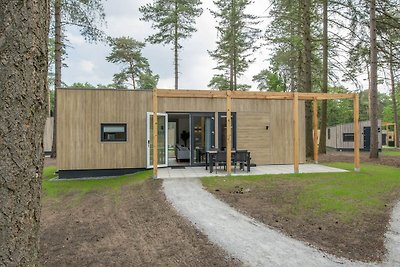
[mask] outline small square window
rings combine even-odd
[[[123,141],[127,141],[127,125],[125,124],[112,124],[106,123],[108,124],[101,124],[101,141],[104,142],[112,142]]]
[[[343,133],[343,142],[354,142],[354,133]]]

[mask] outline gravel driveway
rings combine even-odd
[[[179,178],[181,179],[166,179],[162,182],[166,197],[179,212],[188,219],[200,230],[208,236],[210,240],[224,249],[231,255],[241,260],[245,265],[252,266],[333,266],[373,266],[375,265],[351,261],[329,255],[309,246],[302,242],[286,236],[281,233],[242,214],[216,198],[211,194],[202,188],[200,180]],[[392,221],[398,226],[392,226],[387,235],[389,256],[385,266],[400,266],[399,255],[400,248],[399,243],[400,239],[399,232],[400,205],[398,205]]]

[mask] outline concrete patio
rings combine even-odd
[[[226,176],[226,171],[218,168],[217,173],[215,171],[211,173],[203,167],[170,167],[166,168],[158,168],[158,179],[179,178],[198,178],[210,176]],[[275,174],[289,174],[293,173],[294,167],[293,165],[261,165],[263,166],[252,167],[250,172],[244,171],[237,168],[235,173],[232,168],[232,176],[241,175],[252,175]],[[347,172],[347,170],[340,169],[317,164],[300,164],[299,171],[301,173],[315,173],[338,172]]]

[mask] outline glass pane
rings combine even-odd
[[[165,146],[166,145],[165,141],[166,133],[166,116],[162,115],[159,115],[158,118],[158,150],[157,148],[158,154],[158,165],[163,165],[167,164],[166,159],[167,161],[167,156],[166,158],[167,152]],[[150,151],[150,165],[153,165],[153,116],[151,115],[149,120],[150,126],[150,133],[149,131],[150,137],[150,143],[149,147]]]
[[[109,132],[114,133],[121,133],[125,132],[125,130],[124,126],[104,126],[103,129],[104,132],[107,133]]]
[[[192,122],[193,126],[192,125],[193,131],[193,163],[205,163],[206,152],[212,148],[213,144],[213,130],[214,126],[213,122],[212,117],[200,116],[193,116]]]

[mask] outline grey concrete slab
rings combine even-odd
[[[226,176],[227,172],[222,169],[218,169],[218,171],[211,173],[203,167],[186,167],[185,169],[163,168],[158,169],[158,178],[162,179],[173,178],[198,178],[210,176]],[[252,167],[250,172],[245,171],[236,169],[236,172],[231,171],[233,176],[238,175],[251,175],[274,174],[288,174],[293,173],[293,165],[260,165],[262,166]],[[299,167],[299,173],[315,173],[338,172],[347,172],[347,170],[340,169],[332,167],[316,164],[301,164]]]

